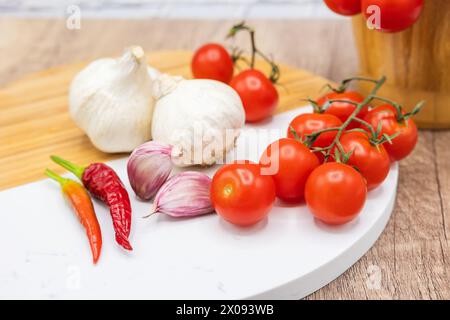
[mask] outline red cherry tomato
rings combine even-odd
[[[252,69],[248,69],[238,74],[231,80],[230,85],[232,87],[237,91],[242,101],[245,111],[247,122],[256,122],[264,119],[272,115],[278,103],[278,92],[273,84],[263,73],[258,70]]]
[[[194,78],[205,79],[210,79],[220,81],[225,83],[229,83],[233,75],[233,62],[229,54],[224,47],[218,44],[206,44],[197,50],[194,55],[191,63],[191,67]]]
[[[329,114],[322,114],[315,113],[311,114],[302,114],[293,119],[290,124],[287,131],[287,138],[295,138],[295,136],[292,132],[291,128],[295,131],[300,138],[304,139],[306,135],[311,134],[320,130],[333,128],[342,126],[341,120],[333,115]],[[336,137],[337,131],[331,131],[320,134],[311,147],[326,147],[330,145]],[[318,152],[315,153],[321,163],[324,159],[322,154]]]
[[[223,218],[231,223],[242,226],[246,226],[254,224],[265,218],[271,209],[275,200],[275,185],[271,176],[261,174],[261,168],[259,164],[251,163],[235,163],[222,166],[213,177],[210,194],[212,203],[217,213]]]
[[[389,156],[382,144],[377,146],[371,143],[367,135],[361,132],[344,132],[340,139],[340,142],[343,148],[346,153],[352,151],[352,153],[347,164],[356,167],[366,180],[368,190],[371,190],[377,187],[384,181],[388,174],[390,169],[390,161]]]
[[[306,203],[309,209],[316,218],[328,224],[337,225],[347,223],[356,217],[362,209],[365,203],[367,192],[366,184],[362,175],[350,166],[340,163],[331,162],[318,166],[311,174],[306,182],[305,197]]]
[[[397,32],[405,30],[414,24],[419,18],[423,8],[424,2],[423,0],[362,0],[361,6],[364,16],[368,19],[375,14],[373,10],[370,10],[372,6],[376,6],[380,9],[379,11],[380,25],[381,31],[388,32]]]
[[[356,92],[352,91],[349,91],[341,93],[331,92],[323,96],[317,100],[317,104],[322,108],[328,100],[343,100],[352,102],[356,103],[360,103],[364,101],[364,97],[360,94]],[[334,115],[339,118],[343,122],[345,122],[351,114],[355,111],[356,107],[354,104],[342,102],[334,102],[323,112],[326,114],[330,114]],[[368,112],[368,106],[364,106],[357,116],[362,119]],[[353,120],[346,129],[351,129],[359,127],[359,123]]]
[[[361,0],[324,0],[325,4],[334,12],[342,15],[347,16],[355,15],[361,12]]]
[[[399,122],[397,119],[397,111],[393,106],[386,104],[387,105],[382,105],[375,108],[368,113],[364,119],[367,122],[376,130],[381,121],[381,134],[386,134],[390,136],[394,135],[397,131],[401,133],[392,140],[392,144],[388,143],[389,142],[383,144],[391,159],[395,161],[401,160],[407,156],[413,151],[418,139],[418,131],[414,121],[410,118]]]
[[[266,170],[261,172],[271,175],[274,180],[276,188],[276,195],[282,200],[291,202],[303,200],[306,181],[311,172],[320,164],[317,158],[304,144],[296,140],[287,138],[283,138],[271,144],[270,144],[264,152],[260,160],[260,166]]]

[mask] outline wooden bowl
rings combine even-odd
[[[426,99],[427,105],[415,118],[420,127],[437,129],[450,128],[450,0],[427,0],[422,14],[418,22],[412,27],[400,33],[388,33],[367,29],[365,19],[361,15],[353,17],[353,27],[360,58],[360,75],[376,78],[386,74],[388,80],[379,94],[398,102],[402,104],[406,110],[411,110],[418,101]],[[366,93],[371,89],[369,84],[359,83],[359,89]]]

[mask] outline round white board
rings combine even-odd
[[[155,215],[148,219],[139,218],[150,212],[152,204],[138,201],[129,187],[126,172],[126,158],[109,163],[125,182],[132,200],[133,214],[131,241],[134,252],[125,252],[116,245],[108,209],[96,201],[95,206],[103,234],[103,251],[99,262],[95,267],[91,261],[91,254],[84,231],[59,192],[57,184],[48,179],[0,192],[2,231],[0,235],[2,254],[0,261],[0,298],[88,299],[92,298],[151,299],[299,299],[322,287],[340,275],[358,260],[374,243],[385,227],[394,205],[398,175],[398,165],[392,166],[389,176],[381,187],[369,193],[365,208],[357,219],[343,226],[331,227],[315,220],[304,205],[291,206],[277,202],[266,220],[251,228],[238,228],[224,221],[214,214],[195,218],[178,220],[162,215]],[[240,148],[256,131],[261,148],[249,151],[247,157],[255,161],[266,145],[285,133],[288,123],[296,115],[310,109],[304,108],[279,115],[261,125],[248,127],[237,143]],[[217,166],[204,171],[212,176]],[[281,128],[268,133],[260,129]],[[250,143],[253,147],[259,143]]]

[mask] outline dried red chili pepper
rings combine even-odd
[[[58,164],[70,171],[78,177],[93,196],[97,198],[109,206],[115,232],[116,242],[124,248],[128,250],[133,250],[128,239],[130,233],[131,223],[131,206],[128,194],[122,182],[113,169],[102,163],[93,163],[86,167],[81,167],[74,164],[57,156],[51,156],[51,159]]]
[[[70,202],[76,213],[81,223],[85,228],[89,241],[92,253],[94,265],[98,260],[101,252],[102,242],[102,238],[100,226],[97,219],[90,196],[89,195],[82,185],[72,180],[64,178],[52,171],[48,169],[45,172],[46,175],[59,183],[64,194]]]

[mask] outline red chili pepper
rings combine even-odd
[[[48,169],[45,172],[47,176],[59,182],[63,193],[70,202],[76,213],[81,223],[85,228],[89,241],[93,257],[94,265],[98,260],[101,252],[102,242],[102,238],[100,226],[98,222],[90,196],[82,185],[72,180],[61,177],[52,171]]]
[[[76,165],[68,161],[56,156],[51,156],[52,160],[73,173],[82,181],[84,186],[89,190],[91,194],[109,206],[115,232],[116,242],[124,248],[128,250],[133,250],[128,239],[130,233],[131,223],[131,206],[128,194],[122,182],[113,169],[102,163],[95,163],[91,164],[85,168]]]

